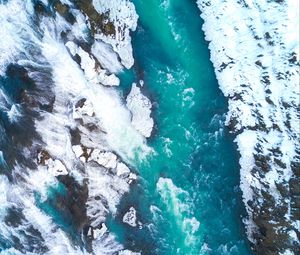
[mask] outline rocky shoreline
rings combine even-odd
[[[227,115],[227,124],[231,131],[235,134],[240,154],[241,178],[240,186],[243,193],[243,199],[248,215],[245,223],[249,239],[256,254],[268,255],[281,254],[299,254],[300,237],[299,206],[300,160],[299,127],[299,39],[294,31],[299,31],[299,3],[292,1],[230,1],[206,1],[198,0],[197,3],[204,21],[203,29],[211,52],[211,58],[220,87],[229,102],[229,111]]]

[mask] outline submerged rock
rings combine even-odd
[[[129,183],[137,178],[114,152],[130,159],[133,149],[145,146],[144,140],[130,125],[129,112],[116,90],[101,85],[115,86],[120,83],[116,75],[124,67],[131,67],[133,63],[131,41],[129,32],[135,29],[137,18],[133,4],[128,1],[111,1],[73,0],[35,1],[9,0],[0,3],[1,36],[6,39],[4,43],[0,43],[1,52],[0,67],[1,78],[15,78],[13,84],[21,87],[13,97],[0,87],[1,106],[6,107],[7,102],[10,107],[9,118],[17,117],[15,104],[20,106],[21,112],[26,122],[21,122],[13,139],[0,138],[0,145],[9,149],[0,151],[0,163],[4,165],[9,157],[9,182],[0,176],[0,188],[11,193],[0,198],[5,213],[17,211],[23,214],[21,220],[17,219],[11,225],[12,220],[0,219],[0,227],[8,233],[1,242],[0,251],[8,243],[11,247],[5,251],[15,254],[106,254],[117,254],[125,249],[109,231],[104,223],[109,215],[115,215],[122,196],[131,189]],[[126,144],[117,144],[127,126],[129,126],[130,138],[136,139],[134,145],[127,150]],[[21,68],[12,68],[17,62]],[[0,122],[1,135],[5,133]],[[16,119],[9,124],[15,125]],[[14,88],[8,87],[10,93]]]

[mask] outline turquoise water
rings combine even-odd
[[[244,213],[239,186],[239,175],[238,154],[232,137],[224,125],[225,114],[227,110],[226,102],[218,86],[209,56],[208,45],[201,30],[202,22],[195,1],[170,0],[166,1],[152,0],[144,1],[134,0],[139,18],[139,27],[133,35],[133,43],[135,62],[135,74],[128,72],[122,75],[122,88],[126,94],[129,89],[129,85],[134,78],[145,80],[144,92],[153,102],[153,115],[156,125],[153,135],[148,142],[155,152],[137,166],[142,180],[120,204],[120,218],[116,221],[111,219],[108,223],[122,243],[132,250],[140,250],[145,254],[180,254],[184,255],[205,254],[251,254],[247,243],[241,218]],[[138,211],[138,220],[142,222],[142,227],[132,228],[122,223],[122,215],[132,204]]]

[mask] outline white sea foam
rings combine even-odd
[[[103,145],[101,138],[104,134],[99,133],[99,140],[95,139],[91,140],[88,145],[94,149],[85,167],[86,178],[88,176],[88,188],[87,215],[92,221],[92,226],[97,227],[104,222],[108,213],[116,214],[116,207],[124,193],[129,191],[129,183],[136,177],[132,175],[126,176],[116,176],[105,169],[108,168],[114,169],[117,165],[117,159],[116,155],[110,152],[103,152],[97,148],[101,148],[112,149],[127,160],[132,160],[139,149],[141,153],[147,153],[148,149],[142,136],[137,133],[130,122],[130,116],[129,112],[123,104],[117,92],[113,90],[105,88],[90,81],[93,74],[94,63],[87,53],[75,47],[72,43],[68,43],[69,49],[72,53],[79,53],[83,61],[82,66],[84,72],[79,68],[77,64],[73,61],[66,48],[62,43],[56,40],[56,30],[50,28],[54,25],[50,20],[44,19],[44,35],[42,45],[42,51],[48,62],[51,63],[55,85],[54,89],[56,96],[56,100],[54,104],[53,113],[44,115],[44,119],[36,123],[37,130],[43,134],[43,138],[46,144],[46,148],[54,157],[61,159],[68,169],[72,169],[74,153],[70,142],[70,138],[67,125],[71,126],[76,126],[75,119],[82,119],[84,123],[88,123],[94,120],[94,125],[98,125],[99,129],[105,130],[105,139],[107,142]],[[101,254],[111,254],[122,247],[115,242],[113,237],[109,234],[93,241],[94,252]],[[73,107],[72,114],[70,114],[70,105],[75,104],[76,100],[80,100],[82,98],[86,99],[82,106],[77,108]],[[93,165],[93,160],[106,168],[103,168]],[[61,66],[65,66],[64,71],[61,70]],[[60,27],[65,28],[61,23]]]
[[[19,109],[19,105],[17,104],[13,104],[10,109],[7,113],[9,119],[11,123],[15,122],[19,122],[18,121],[22,115]]]
[[[182,101],[183,106],[187,106],[186,105],[190,108],[196,103],[194,102],[193,98],[195,94],[195,92],[193,88],[187,88],[185,89],[184,89],[182,94],[183,98],[183,103]]]
[[[0,220],[1,218],[0,226],[1,234],[6,240],[10,240],[13,236],[19,239],[25,248],[30,245],[24,235],[30,235],[30,228],[32,228],[39,232],[49,250],[49,251],[44,254],[79,254],[87,254],[76,247],[73,247],[66,234],[55,225],[50,217],[45,214],[36,206],[34,197],[30,190],[32,186],[32,183],[25,184],[29,186],[14,185],[8,182],[7,177],[0,176],[1,203]],[[24,216],[21,224],[16,223],[17,227],[13,228],[5,223],[4,218],[6,214],[5,210],[8,208],[18,208]],[[3,254],[25,254],[13,248],[4,251]],[[44,179],[35,176],[35,179],[40,181]],[[34,251],[27,254],[40,254]]]
[[[32,4],[30,0],[22,1],[24,0],[12,0],[14,1],[9,1],[5,4],[0,4],[0,35],[1,39],[0,44],[0,75],[4,75],[6,67],[9,63],[15,63],[19,54],[22,52],[26,44],[32,39],[32,35],[30,27],[30,16],[32,9]]]
[[[7,198],[8,194],[7,193],[9,190],[9,182],[6,176],[0,175],[0,191],[1,195],[0,198],[0,202],[2,206],[1,205],[0,213],[1,221],[2,221],[6,213],[7,208],[8,206],[7,202]]]
[[[98,167],[94,167],[90,165],[86,166],[86,171],[89,177],[89,196],[87,204],[88,214],[93,221],[92,224],[96,227],[101,223],[105,221],[106,215],[110,212],[114,214],[116,213],[116,207],[124,193],[129,191],[129,185],[127,182],[127,178],[122,178],[107,173],[102,169]],[[100,200],[96,198],[100,196]],[[100,190],[99,187],[103,187]]]
[[[170,178],[164,178],[160,177],[157,183],[156,188],[166,206],[168,211],[174,216],[176,223],[180,228],[182,232],[185,236],[185,244],[192,247],[196,247],[199,241],[199,237],[196,234],[200,227],[200,223],[193,215],[193,205],[192,201],[188,192],[176,186]]]
[[[96,118],[100,120],[104,129],[107,133],[107,140],[112,148],[122,155],[129,159],[133,159],[137,151],[140,150],[149,151],[145,144],[143,137],[136,132],[130,122],[130,115],[128,111],[123,105],[117,92],[100,86],[94,86],[86,80],[82,72],[77,65],[72,59],[68,53],[64,45],[54,39],[56,36],[51,34],[46,27],[43,46],[43,51],[44,55],[53,67],[53,74],[56,85],[55,90],[57,95],[56,100],[57,107],[66,107],[66,99],[74,97],[88,98],[93,106]],[[63,110],[61,118],[68,122],[73,123],[69,120],[65,120],[68,115],[68,108],[64,109],[57,109],[58,113]],[[61,66],[67,67],[62,72]]]

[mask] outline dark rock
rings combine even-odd
[[[44,150],[41,150],[39,153],[39,158],[38,156],[37,162],[38,164],[45,165],[45,162],[51,158],[51,157],[48,151]]]
[[[279,159],[278,158],[274,158],[274,162],[280,167],[285,169],[286,168],[286,164]]]
[[[67,215],[69,215],[76,227],[78,232],[82,231],[85,225],[88,224],[88,219],[86,213],[86,208],[85,206],[87,201],[88,195],[88,187],[86,181],[81,186],[71,175],[61,175],[56,178],[63,184],[66,189],[66,196],[57,196],[57,205],[58,209],[62,211]]]
[[[91,31],[93,35],[99,33],[103,33],[106,35],[115,35],[116,31],[116,29],[111,21],[109,21],[108,15],[107,13],[99,14],[94,7],[91,0],[73,0],[73,2],[77,5],[79,9],[85,13],[89,19],[91,24]]]
[[[270,171],[270,167],[268,158],[264,155],[260,154],[253,154],[254,158],[256,166],[257,166],[265,172],[265,173]]]
[[[76,102],[75,107],[76,108],[82,108],[83,107],[85,102],[86,102],[86,98],[84,98],[80,99],[80,100]]]

